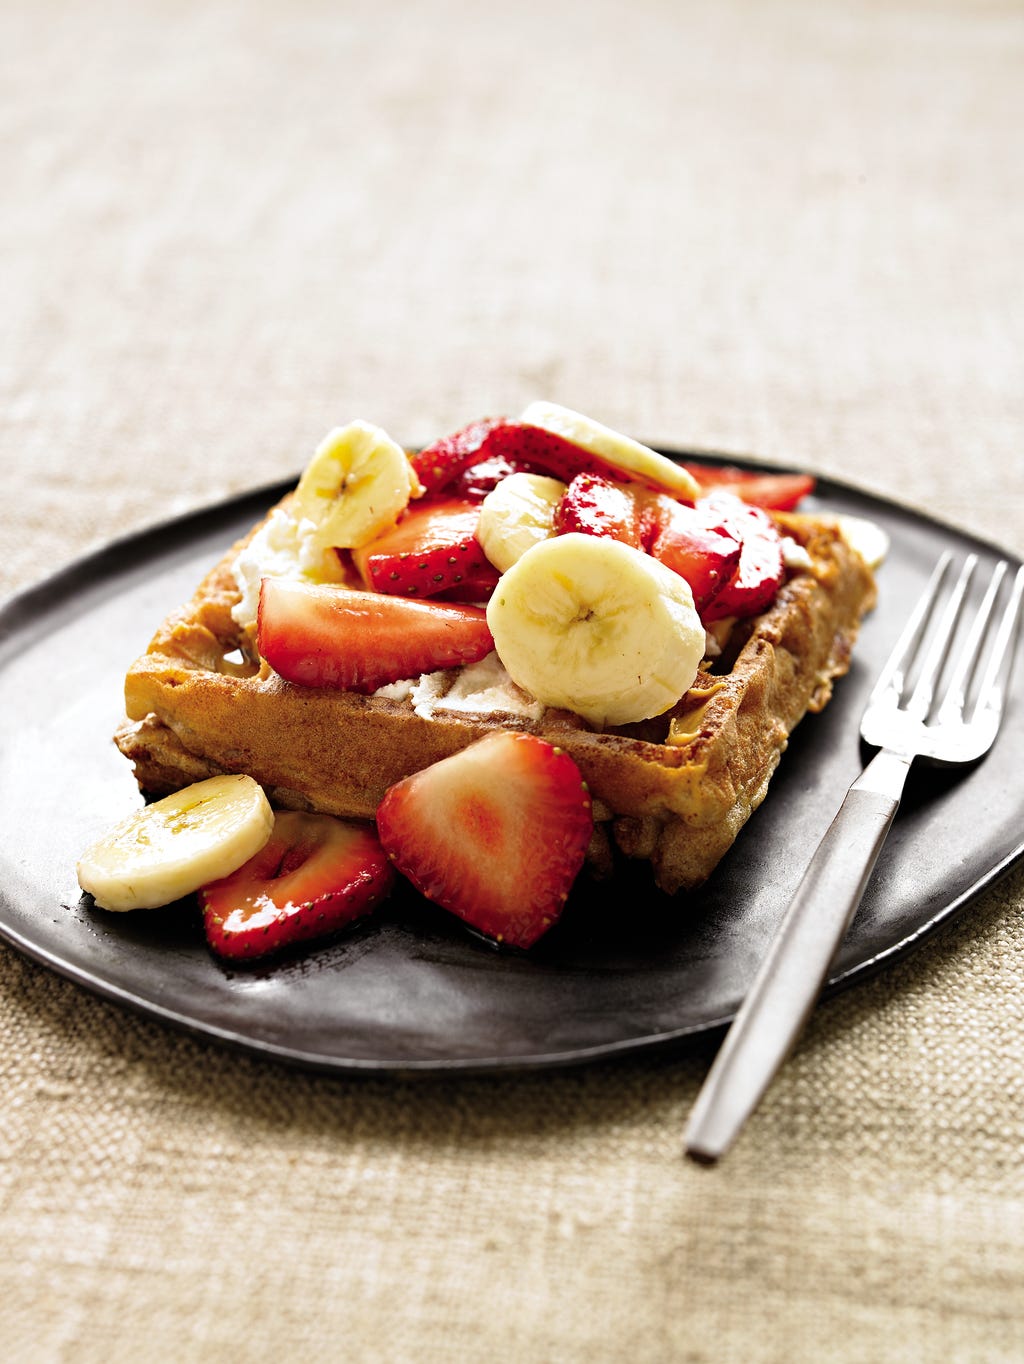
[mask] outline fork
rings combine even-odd
[[[859,728],[863,741],[878,751],[852,785],[813,857],[711,1067],[690,1116],[683,1142],[688,1156],[710,1164],[727,1152],[791,1051],[820,994],[830,966],[859,905],[900,802],[908,772],[916,758],[950,768],[977,762],[996,741],[1007,691],[1024,584],[1024,565],[1017,569],[997,624],[992,617],[1009,567],[1004,560],[996,564],[979,607],[968,626],[965,604],[979,556],[968,555],[950,589],[952,554],[943,553],[870,694]]]

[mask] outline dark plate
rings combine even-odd
[[[868,689],[941,549],[974,550],[990,565],[1000,552],[909,510],[824,479],[807,505],[872,518],[890,534],[893,548],[880,576],[880,604],[864,627],[851,672],[824,713],[799,726],[763,804],[704,889],[671,902],[653,891],[642,869],[597,892],[581,886],[562,922],[529,957],[497,953],[410,893],[344,939],[272,968],[228,970],[208,954],[193,904],[127,915],[99,912],[78,891],[74,863],[86,845],[139,802],[130,769],[109,738],[121,717],[123,673],[166,613],[187,599],[209,566],[289,485],[270,487],[118,542],[11,600],[0,612],[0,799],[5,835],[0,851],[0,935],[29,955],[98,994],[205,1037],[294,1064],[333,1072],[482,1072],[561,1065],[663,1045],[724,1024],[732,1017],[807,859],[862,763],[857,724]],[[1024,756],[1024,707],[1011,704],[1000,739],[984,763],[953,780],[926,769],[916,774],[828,985],[832,991],[894,960],[1006,871],[1024,850],[1018,778]]]

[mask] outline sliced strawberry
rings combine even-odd
[[[367,694],[387,683],[480,660],[494,648],[484,609],[475,606],[414,600],[297,580],[263,578],[256,631],[259,653],[281,677],[300,686],[327,687]]]
[[[276,813],[273,833],[263,849],[231,875],[206,885],[198,892],[208,944],[220,957],[249,960],[264,957],[291,945],[331,935],[372,910],[388,894],[394,882],[394,871],[370,823],[346,821],[327,815],[284,811]]]
[[[500,476],[517,471],[543,474],[558,478],[568,484],[577,474],[586,472],[606,478],[644,485],[643,478],[542,427],[510,419],[484,419],[438,441],[410,458],[421,483],[427,491],[451,489],[459,479],[459,495],[476,496],[468,470],[483,467],[482,478],[488,479],[501,470]],[[481,496],[491,488],[484,487]]]
[[[556,509],[553,523],[556,534],[575,532],[612,538],[637,548],[642,548],[642,519],[640,503],[624,484],[590,473],[580,473],[571,480]]]
[[[503,479],[516,472],[538,472],[535,468],[526,462],[511,460],[500,454],[490,456],[472,464],[462,470],[446,488],[451,495],[475,501],[483,500]]]
[[[741,542],[740,562],[733,577],[713,599],[702,614],[708,623],[730,616],[749,617],[765,610],[773,601],[785,575],[781,534],[770,516],[764,509],[745,503],[730,492],[720,491],[699,500],[696,506],[720,518],[721,524]]]
[[[411,461],[421,483],[428,492],[448,489],[467,471],[482,464],[494,471],[514,472],[553,473],[568,482],[574,473],[587,469],[604,473],[609,468],[585,453],[580,447],[540,428],[505,419],[483,419],[435,442],[413,456]]]
[[[764,509],[782,511],[794,509],[804,497],[815,491],[816,481],[812,475],[795,474],[753,476],[734,487],[734,491],[746,502]]]
[[[714,508],[700,505],[689,507],[666,496],[648,501],[647,518],[653,529],[645,544],[649,553],[685,578],[690,586],[698,614],[704,615],[709,605],[733,578],[741,561],[742,550],[740,538],[731,531]]]
[[[499,419],[482,419],[471,423],[452,434],[442,438],[412,455],[410,461],[426,492],[436,491],[448,486],[467,466],[483,458],[482,449],[491,430],[500,423]]]
[[[465,574],[461,582],[435,595],[431,600],[440,602],[444,601],[468,603],[483,603],[489,599],[501,576],[497,569],[488,562]]]
[[[396,526],[352,553],[352,559],[366,586],[372,590],[393,595],[429,597],[459,586],[467,576],[489,566],[486,557],[475,536],[480,514],[480,504],[463,499],[428,496],[410,505]]]
[[[482,452],[488,456],[499,455],[528,471],[556,477],[568,485],[577,474],[588,473],[608,479],[642,484],[644,480],[624,469],[591,453],[575,443],[541,427],[515,421],[504,421],[496,424],[488,434]]]
[[[717,466],[686,461],[683,465],[707,493],[717,489],[726,489],[745,502],[770,510],[790,510],[815,489],[816,481],[812,475],[796,473],[762,473],[729,465]]]
[[[484,452],[489,456],[499,456],[528,471],[558,478],[568,484],[577,473],[587,472],[608,476],[611,467],[559,435],[525,423],[509,420],[496,424],[488,436]]]
[[[429,899],[458,915],[475,929],[500,943],[525,948],[534,944],[557,920],[580,867],[594,827],[590,797],[576,765],[564,751],[526,732],[498,731],[391,787],[378,808],[377,825],[382,844],[398,869]]]

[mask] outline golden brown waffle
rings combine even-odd
[[[166,620],[126,677],[127,720],[115,736],[144,790],[158,795],[219,772],[247,772],[262,784],[275,805],[371,819],[388,786],[465,746],[495,727],[526,729],[561,745],[578,764],[594,798],[596,829],[589,860],[592,871],[608,871],[619,854],[650,861],[658,886],[670,893],[704,882],[763,797],[793,728],[808,711],[819,712],[831,697],[833,679],[846,672],[862,615],[874,603],[875,583],[869,569],[832,526],[807,516],[779,516],[786,532],[807,549],[814,568],[792,572],[769,611],[734,628],[722,657],[706,665],[676,708],[652,722],[595,733],[577,715],[549,709],[536,723],[511,715],[417,714],[410,702],[294,686],[257,659],[251,636],[237,627],[230,613],[239,596],[231,569],[241,540],[202,582],[191,602]]]

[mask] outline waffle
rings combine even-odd
[[[129,668],[125,688],[127,718],[114,737],[145,792],[158,795],[219,772],[247,772],[262,784],[274,805],[371,819],[389,785],[458,750],[497,727],[528,730],[563,747],[576,761],[593,797],[596,831],[587,857],[591,873],[608,874],[623,857],[649,861],[657,886],[671,894],[704,882],[763,798],[793,728],[807,712],[818,712],[829,702],[834,679],[846,672],[862,616],[875,601],[874,577],[833,525],[806,515],[778,515],[783,530],[807,550],[812,567],[791,571],[769,610],[734,627],[720,656],[705,661],[690,689],[671,711],[650,722],[597,732],[574,714],[549,708],[536,720],[509,713],[445,713],[443,697],[429,715],[419,714],[412,701],[295,686],[276,675],[255,651],[253,638],[231,618],[239,596],[231,566],[247,539],[237,542],[200,585],[192,600],[162,623],[145,653]]]

